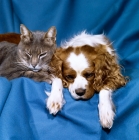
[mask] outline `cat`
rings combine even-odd
[[[21,33],[20,37],[20,41],[18,45],[13,43],[8,42],[6,41],[0,42],[0,76],[5,77],[10,80],[15,78],[22,77],[26,77],[31,78],[37,81],[44,81],[50,83],[52,82],[53,75],[51,73],[53,70],[53,68],[49,67],[49,63],[56,49],[56,28],[53,26],[46,32],[37,31],[35,32],[29,30],[25,25],[21,24],[20,27],[20,33]]]

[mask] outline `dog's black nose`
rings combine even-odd
[[[79,96],[81,96],[85,94],[86,90],[86,89],[79,88],[75,90],[76,94]]]

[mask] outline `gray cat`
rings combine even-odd
[[[49,67],[49,63],[56,49],[56,29],[55,27],[51,27],[47,32],[42,32],[38,31],[34,32],[30,31],[22,24],[20,27],[21,36],[21,39],[18,45],[4,41],[5,42],[0,42],[0,76],[3,76],[9,79],[13,79],[19,77],[28,77],[33,79],[37,81],[45,81],[49,83],[51,83],[52,76],[51,73],[53,69]]]

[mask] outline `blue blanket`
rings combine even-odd
[[[119,56],[119,63],[124,67],[123,71],[123,75],[129,76],[130,80],[126,86],[115,91],[113,95],[113,99],[116,106],[116,115],[113,126],[110,130],[104,129],[100,126],[98,114],[98,94],[95,94],[90,100],[84,101],[75,101],[70,95],[69,91],[66,89],[63,90],[66,103],[64,107],[56,116],[50,115],[45,106],[45,100],[48,98],[44,91],[50,91],[52,86],[44,82],[36,82],[31,79],[23,77],[9,81],[5,78],[1,77],[0,80],[0,140],[139,140],[139,1],[137,0],[61,0],[0,0],[0,33],[13,32],[19,33],[19,28],[20,24],[25,24],[29,29],[34,31],[38,30],[47,31],[48,28],[52,26],[56,26],[58,34],[57,35],[57,44],[60,45],[60,42],[65,40],[83,30],[85,30],[90,33],[96,34],[100,34],[104,32],[113,43],[113,45]]]

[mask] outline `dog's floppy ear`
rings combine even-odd
[[[56,51],[53,56],[51,60],[50,65],[54,70],[54,76],[58,77],[58,78],[62,79],[63,85],[64,87],[68,87],[68,83],[63,77],[63,73],[62,75],[63,69],[62,70],[63,61],[60,57],[60,55],[62,52],[62,48],[58,48],[57,50],[56,48]]]
[[[101,89],[108,88],[114,90],[120,87],[125,85],[127,81],[126,79],[121,73],[120,67],[117,62],[116,54],[114,55],[112,55],[105,51],[103,53],[103,49],[101,49],[101,53],[99,54],[98,55],[94,61],[94,65],[95,69],[94,72],[95,76],[93,85],[95,90],[99,92]]]

